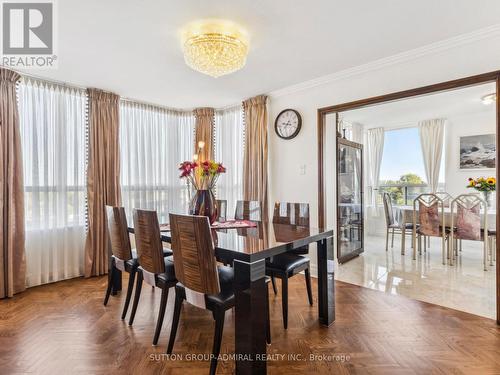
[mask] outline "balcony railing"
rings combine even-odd
[[[398,205],[412,205],[415,198],[419,195],[423,193],[427,193],[431,190],[427,184],[387,184],[385,185],[380,185],[377,192],[377,201],[380,205],[384,204],[382,198],[384,193],[389,193],[391,197],[393,204]]]

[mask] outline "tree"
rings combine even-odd
[[[422,178],[416,174],[412,173],[408,173],[400,176],[399,180],[394,181],[392,180],[388,180],[383,183],[383,185],[388,185],[391,187],[384,188],[385,192],[389,193],[393,202],[399,205],[405,204],[404,187],[406,185],[416,185],[425,184]]]
[[[399,180],[401,184],[402,183],[405,184],[414,185],[423,184],[424,182],[421,177],[416,174],[412,173],[408,173],[406,174],[401,176]]]

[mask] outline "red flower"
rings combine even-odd
[[[226,172],[226,168],[221,164],[223,163],[220,163],[218,164],[217,173],[224,173]]]
[[[189,176],[191,173],[198,165],[196,162],[185,161],[185,162],[180,163],[179,170],[182,171],[180,177],[181,178]]]

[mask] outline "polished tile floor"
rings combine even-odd
[[[413,299],[428,302],[490,318],[495,318],[496,314],[495,297],[495,266],[488,266],[488,271],[483,271],[482,260],[482,242],[465,241],[457,262],[454,266],[442,265],[440,243],[438,239],[431,239],[431,247],[422,256],[418,256],[416,261],[412,260],[412,251],[410,247],[410,237],[407,237],[407,244],[406,255],[400,255],[400,236],[395,237],[394,248],[385,251],[385,237],[367,237],[365,239],[365,252],[360,256],[342,265],[336,265],[336,279],[346,282],[391,294],[404,296]]]

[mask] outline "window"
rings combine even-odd
[[[386,130],[384,134],[384,147],[379,182],[379,193],[389,192],[394,202],[398,204],[410,204],[420,194],[429,191],[427,184],[424,164],[418,128],[414,127],[394,130]],[[444,190],[445,162],[443,155],[441,162],[440,175],[440,187]]]
[[[194,133],[195,119],[191,112],[179,112],[151,106],[122,101],[120,108],[120,121],[121,179],[122,199],[128,218],[132,221],[132,209],[137,208],[157,210],[159,223],[167,223],[169,212],[185,214],[188,210],[189,194],[185,181],[180,179],[177,166],[183,161],[192,159],[194,147]]]
[[[82,274],[85,232],[86,201],[85,163],[86,117],[87,98],[84,90],[72,89],[24,78],[18,91],[25,194],[27,285],[32,286],[78,276]]]
[[[214,135],[215,142],[214,149],[215,160],[224,164],[227,169],[226,173],[220,176],[216,188],[216,194],[218,199],[227,200],[227,213],[230,218],[235,211],[236,205],[236,201],[243,199],[243,169],[244,147],[244,132],[243,111],[241,105],[221,111],[216,111]]]

